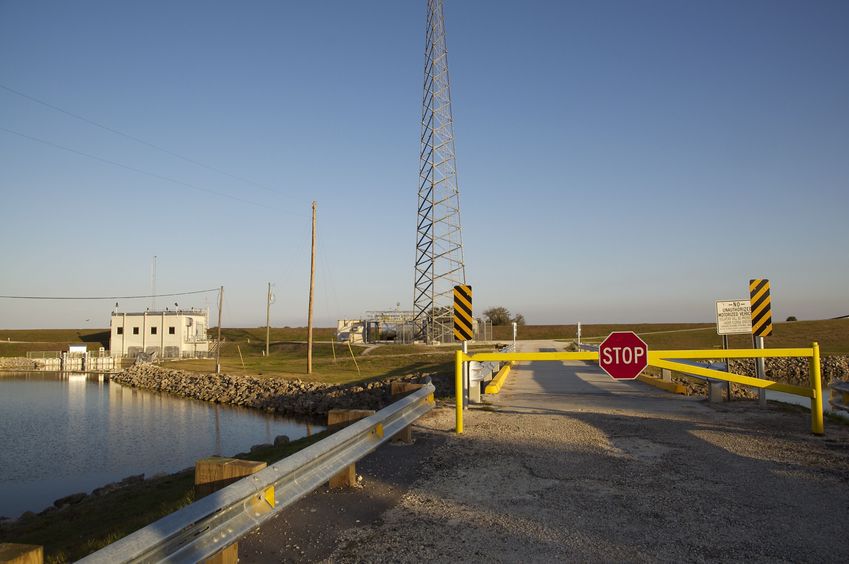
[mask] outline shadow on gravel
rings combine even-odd
[[[802,433],[743,429],[690,421],[591,413],[538,414],[498,412],[469,418],[469,429],[478,424],[492,435],[461,436],[436,466],[425,470],[415,492],[419,498],[391,522],[379,526],[370,537],[341,553],[341,560],[413,560],[405,546],[418,547],[418,557],[441,560],[457,553],[470,560],[547,561],[554,559],[605,561],[707,560],[806,561],[848,561],[849,547],[844,542],[849,501],[849,459],[825,450],[821,440]],[[509,432],[498,431],[499,425],[510,425]]]
[[[363,476],[362,487],[344,490],[330,490],[326,487],[319,488],[240,541],[239,561],[243,563],[314,562],[327,558],[336,547],[340,533],[380,523],[380,518],[384,511],[391,509],[414,482],[426,473],[428,457],[444,445],[447,438],[446,434],[413,432],[415,441],[412,445],[387,444],[357,463],[357,473]]]

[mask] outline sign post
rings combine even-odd
[[[768,279],[751,279],[749,283],[751,306],[751,324],[753,339],[753,348],[764,349],[763,337],[771,335],[773,331],[771,312],[770,283]],[[763,357],[756,359],[757,378],[765,379],[765,361]],[[765,408],[766,404],[765,390],[760,387],[758,394],[760,407]]]
[[[648,348],[645,342],[633,332],[613,332],[599,345],[599,367],[614,379],[619,380],[635,380],[647,366]]]
[[[716,320],[717,333],[722,336],[723,350],[729,349],[728,338],[728,334],[751,334],[751,309],[749,300],[729,300],[727,301],[716,301]],[[729,402],[732,398],[731,383],[727,381],[726,386],[727,398]],[[730,372],[729,359],[726,358],[726,372]]]
[[[454,286],[453,292],[454,300],[453,323],[454,338],[462,342],[462,350],[465,355],[468,351],[468,342],[473,336],[472,286],[463,284]],[[457,396],[460,400],[457,409],[462,410],[468,401],[468,393],[470,385],[468,371],[468,363],[463,363],[462,381],[456,383],[458,390]],[[462,386],[462,393],[459,392]]]

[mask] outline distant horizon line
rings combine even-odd
[[[633,322],[593,321],[591,322],[580,322],[582,326],[613,325],[625,326],[632,325],[685,325],[716,326],[716,321],[661,321],[649,322],[645,321]],[[5,331],[56,331],[65,330],[88,331],[110,331],[110,326],[83,328],[85,327],[65,326],[61,327],[28,327],[0,328],[0,332]],[[849,320],[849,315],[828,318],[810,319],[798,319],[794,321],[774,321],[775,324],[822,321],[832,321],[845,319]],[[570,323],[524,323],[525,327],[561,327],[577,326],[576,322]],[[232,326],[224,325],[221,329],[265,329],[266,325],[244,326]],[[299,325],[295,326],[287,325],[279,326],[271,325],[269,329],[307,329],[307,325]],[[316,326],[312,329],[335,329],[335,326]],[[218,325],[210,325],[208,330],[217,329]],[[510,327],[509,323],[499,326]]]

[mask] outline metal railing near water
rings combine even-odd
[[[143,528],[79,561],[86,563],[164,562],[197,562],[213,555],[230,545],[327,481],[336,474],[365,456],[433,408],[435,387],[428,381],[422,388],[395,402],[371,416],[360,420],[320,441]]]
[[[57,359],[61,357],[62,351],[26,351],[26,359]]]

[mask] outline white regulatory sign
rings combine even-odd
[[[736,300],[732,301],[716,301],[717,334],[721,335],[736,334],[751,334],[752,330],[751,308],[749,300]]]

